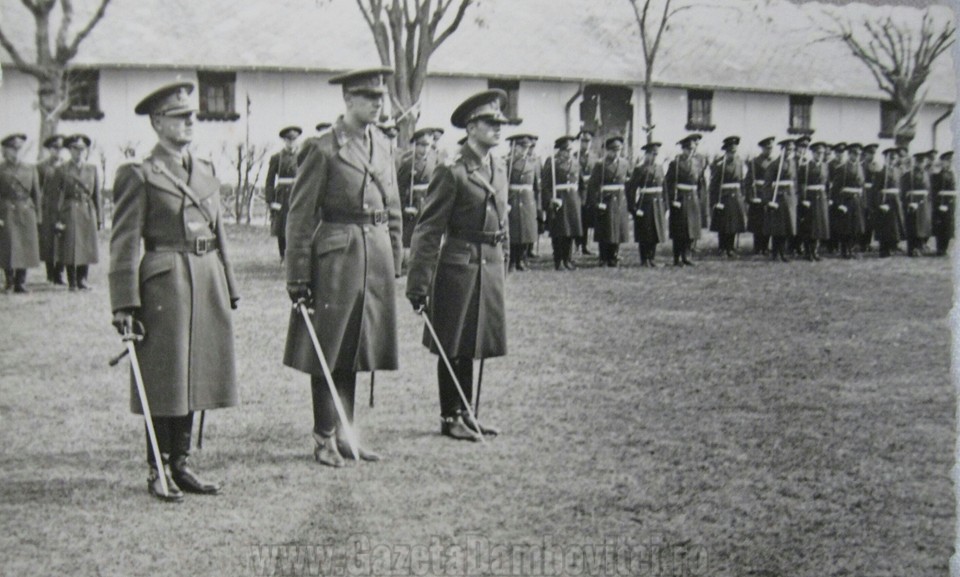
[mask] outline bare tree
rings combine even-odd
[[[829,35],[844,42],[854,56],[868,68],[882,91],[889,96],[898,113],[899,118],[894,128],[894,138],[898,145],[908,145],[915,136],[917,115],[925,103],[927,90],[924,86],[930,74],[934,61],[954,42],[954,24],[947,19],[941,27],[936,27],[928,9],[923,15],[919,31],[888,17],[876,20],[864,19],[859,27],[847,20],[831,15],[837,26]]]
[[[19,0],[31,13],[35,22],[34,34],[36,53],[35,62],[27,61],[5,32],[0,27],[0,44],[10,56],[18,70],[37,79],[38,83],[38,101],[40,113],[40,141],[55,133],[62,113],[67,109],[70,103],[69,84],[66,80],[69,62],[77,55],[80,45],[102,19],[111,0],[99,0],[99,6],[88,22],[70,39],[75,12],[73,0]],[[60,7],[60,24],[51,45],[51,16],[56,6]]]
[[[469,7],[478,0],[355,0],[373,36],[381,63],[394,69],[394,74],[388,82],[394,116],[397,120],[399,131],[398,143],[407,143],[413,133],[419,113],[420,97],[426,81],[430,59],[439,46],[459,28]]]

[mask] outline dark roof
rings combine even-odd
[[[240,2],[233,0],[138,0],[110,4],[104,19],[82,45],[75,64],[103,67],[155,67],[337,71],[379,63],[370,34],[354,0],[303,1],[279,0]],[[912,6],[829,5],[785,0],[740,0],[735,3],[695,0],[705,5],[679,13],[667,31],[655,68],[655,82],[665,85],[875,98],[885,98],[869,72],[839,41],[819,41],[826,10],[854,20],[890,14],[899,22],[918,22],[922,11]],[[639,84],[643,74],[643,58],[632,9],[626,1],[594,2],[587,0],[488,0],[470,8],[461,28],[434,54],[430,73],[438,75],[540,79]],[[18,0],[1,0],[4,30],[28,57],[32,51],[32,19]],[[955,100],[955,83],[950,50],[939,58],[930,82],[929,101],[951,103]],[[953,17],[949,7],[931,7],[938,22]],[[9,66],[9,56],[0,49],[0,61]],[[86,15],[78,14],[74,23],[85,22]]]

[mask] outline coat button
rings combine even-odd
[[[367,209],[369,208],[369,204],[368,203],[364,203],[363,205],[363,209]]]
[[[487,264],[487,259],[485,258],[481,260],[482,264]]]

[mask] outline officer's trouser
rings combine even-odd
[[[311,385],[314,419],[314,432],[322,436],[329,437],[335,433],[340,422],[332,397],[324,377],[311,375]],[[356,380],[356,371],[350,371],[334,370],[332,374],[335,386],[348,419],[352,424],[354,415]]]
[[[153,416],[153,424],[161,457],[166,462],[172,462],[176,457],[189,455],[191,442],[193,419],[193,411],[183,416]],[[146,432],[147,463],[154,465],[155,461],[151,446],[148,432]]]
[[[437,368],[441,414],[441,418],[454,417],[467,410],[457,390],[456,385],[442,358],[438,358]],[[472,400],[473,359],[458,357],[449,359],[465,396],[468,401]]]

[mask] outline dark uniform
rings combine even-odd
[[[491,125],[508,123],[500,111],[507,98],[502,90],[490,90],[470,97],[455,110],[451,119],[453,125],[478,135],[463,145],[450,164],[439,166],[435,173],[413,236],[406,293],[415,310],[426,310],[467,399],[472,399],[473,360],[502,356],[507,353],[504,287],[506,258],[504,247],[509,244],[507,171],[504,162],[488,152],[499,140],[490,137]],[[492,430],[470,420],[442,358],[437,361],[442,434],[458,439],[477,440],[476,430],[487,433]],[[423,343],[436,355],[440,351],[426,330]]]
[[[864,196],[862,204],[862,209],[864,221],[864,230],[858,240],[860,252],[868,252],[874,236],[874,211],[878,203],[878,190],[876,183],[880,177],[881,167],[875,159],[875,155],[878,148],[878,144],[869,144],[864,147],[863,152],[864,156],[861,162],[864,178]]]
[[[286,222],[289,209],[289,202],[290,192],[297,174],[297,151],[292,144],[302,133],[302,129],[296,126],[289,126],[280,131],[279,136],[287,142],[284,149],[272,155],[269,160],[265,191],[265,200],[270,210],[271,224],[271,235],[277,237],[280,260],[284,260],[286,248]]]
[[[210,163],[191,156],[184,143],[162,139],[142,164],[125,164],[118,168],[113,189],[115,206],[110,247],[110,297],[115,325],[122,334],[131,331],[134,319],[143,324],[145,338],[135,344],[163,463],[162,472],[147,444],[147,458],[151,472],[147,485],[151,493],[162,498],[158,480],[168,464],[173,478],[167,480],[172,492],[165,499],[176,500],[185,492],[212,494],[220,491],[217,484],[200,479],[188,465],[194,411],[235,406],[239,403],[231,312],[239,298],[229,259],[220,206],[220,184]],[[193,107],[188,99],[194,85],[182,82],[159,89],[142,100],[135,109],[136,114],[151,115],[152,122],[192,122]],[[142,409],[131,374],[130,411],[141,415]]]
[[[873,212],[874,218],[874,228],[879,244],[879,257],[884,258],[889,257],[896,248],[905,235],[904,216],[900,196],[900,187],[901,171],[896,163],[897,148],[890,148],[884,151],[886,162],[878,177],[874,181],[877,204]]]
[[[82,162],[84,151],[89,148],[90,139],[83,135],[73,135],[64,140],[74,158],[60,166],[54,175],[51,187],[58,198],[58,207],[55,227],[57,231],[57,254],[67,270],[68,283],[71,290],[87,290],[86,280],[89,265],[98,263],[98,242],[97,231],[102,227],[102,184],[96,166]]]
[[[580,145],[580,149],[576,157],[580,168],[580,183],[581,199],[585,196],[587,182],[589,181],[592,168],[596,165],[597,158],[590,148],[594,133],[588,130],[581,130],[577,137]],[[581,207],[581,222],[583,229],[583,233],[575,242],[582,255],[591,255],[588,244],[589,229],[595,227],[595,215],[592,208],[584,202]]]
[[[525,134],[510,136],[511,148],[506,162],[509,184],[509,223],[511,244],[510,251],[510,269],[527,270],[527,253],[533,246],[538,236],[538,219],[540,207],[540,171],[535,159],[527,154],[526,148],[533,139],[533,135]]]
[[[701,237],[700,190],[703,184],[703,167],[698,156],[693,154],[693,142],[701,139],[700,134],[692,134],[678,142],[683,148],[683,152],[671,161],[665,175],[665,192],[670,203],[669,226],[670,236],[673,241],[673,253],[675,266],[685,265],[694,266],[689,256],[692,243]]]
[[[429,128],[417,130],[410,141],[414,144],[414,149],[401,160],[398,170],[398,182],[400,198],[403,209],[403,226],[402,245],[407,250],[410,246],[413,232],[431,178],[439,161],[436,150],[431,147],[432,139],[435,129]]]
[[[924,153],[915,155],[915,165],[902,175],[900,184],[901,198],[905,208],[905,230],[908,246],[908,256],[916,256],[917,251],[921,251],[932,231],[932,211],[929,197],[931,188],[929,176],[926,169],[927,155]]]
[[[64,136],[55,134],[44,141],[44,146],[49,152],[49,156],[37,164],[38,177],[42,195],[41,204],[41,221],[38,228],[40,255],[40,259],[45,262],[47,281],[57,285],[63,285],[63,265],[57,253],[57,246],[55,225],[57,221],[57,212],[59,205],[59,200],[56,189],[51,185],[55,171],[62,163],[60,152],[63,146]]]
[[[862,167],[858,157],[860,146],[856,143],[847,144],[848,159],[831,173],[831,198],[834,209],[830,216],[831,222],[837,221],[830,234],[836,237],[843,258],[853,258],[853,248],[866,230],[863,206],[865,199],[865,180]]]
[[[726,153],[713,163],[709,189],[710,194],[709,203],[713,209],[710,230],[718,233],[718,246],[720,256],[735,257],[735,235],[746,231],[746,213],[744,205],[743,184],[745,177],[744,163],[736,154],[736,147],[740,141],[739,137],[729,137],[724,139],[723,146]]]
[[[804,247],[804,256],[809,261],[819,261],[819,243],[829,238],[830,231],[829,216],[829,200],[827,191],[828,181],[828,167],[821,154],[826,145],[822,141],[813,144],[814,157],[801,165],[798,169],[798,180],[799,202],[797,209],[797,234]]]
[[[634,218],[634,239],[639,248],[641,266],[655,267],[656,245],[667,240],[667,231],[665,205],[664,173],[662,167],[655,159],[662,143],[652,141],[641,148],[646,154],[643,161],[635,167],[626,188],[628,211]]]
[[[837,142],[832,147],[833,157],[827,162],[828,172],[828,194],[830,210],[830,237],[825,244],[827,251],[832,254],[839,248],[841,233],[841,223],[844,215],[839,210],[839,205],[835,203],[835,199],[839,194],[839,190],[835,190],[835,182],[841,182],[835,179],[835,177],[845,164],[844,159],[846,148],[846,143],[842,142]]]
[[[287,282],[291,301],[312,303],[312,321],[348,420],[352,422],[357,372],[398,369],[395,280],[401,269],[402,216],[391,142],[376,125],[357,117],[353,122],[366,125],[361,130],[351,129],[346,118],[340,117],[330,131],[304,142],[298,174],[292,190],[287,225]],[[295,310],[290,319],[283,364],[311,375],[314,417],[315,458],[322,464],[339,467],[350,453],[342,433],[338,434],[339,419],[315,349],[299,312]],[[346,99],[381,99],[386,92],[384,76],[392,73],[387,67],[347,73],[330,79],[332,84],[342,84]],[[361,449],[358,454],[362,460],[378,460],[379,456]]]
[[[763,232],[772,239],[771,256],[773,260],[789,261],[786,255],[787,240],[796,234],[797,208],[797,170],[792,148],[794,143],[790,138],[778,142],[781,147],[781,156],[769,164],[765,175],[766,187],[765,198],[769,199],[766,203],[766,218]]]
[[[554,266],[557,271],[562,267],[571,270],[576,268],[572,260],[572,248],[574,239],[580,237],[583,232],[581,220],[581,198],[579,188],[579,166],[569,149],[574,137],[564,136],[555,141],[556,154],[545,162],[542,172],[542,207],[547,216],[548,226],[553,249]]]
[[[764,151],[747,163],[747,172],[744,182],[744,190],[747,206],[747,231],[753,234],[753,246],[754,254],[767,254],[769,250],[769,239],[764,232],[764,225],[766,209],[766,203],[769,199],[764,198],[766,187],[765,175],[769,164],[774,160],[771,153],[775,137],[768,137],[757,143]]]
[[[40,212],[41,192],[37,172],[34,166],[19,161],[19,152],[26,138],[24,134],[14,134],[4,138],[0,143],[3,149],[3,162],[0,166],[0,266],[4,269],[6,278],[5,289],[20,293],[28,292],[25,286],[27,269],[39,265],[38,223],[43,222]]]
[[[623,137],[613,136],[606,139],[604,146],[606,151],[605,157],[593,167],[587,188],[587,204],[591,207],[596,217],[595,228],[595,238],[599,246],[599,261],[601,266],[616,267],[620,264],[619,245],[630,240],[631,219],[626,200],[625,185],[630,173],[629,162],[620,156],[623,144]]]
[[[950,242],[954,235],[956,204],[956,179],[952,163],[953,152],[946,152],[940,156],[941,170],[937,177],[932,183],[933,204],[932,227],[933,234],[936,238],[937,248],[937,255],[942,256],[946,255]]]

